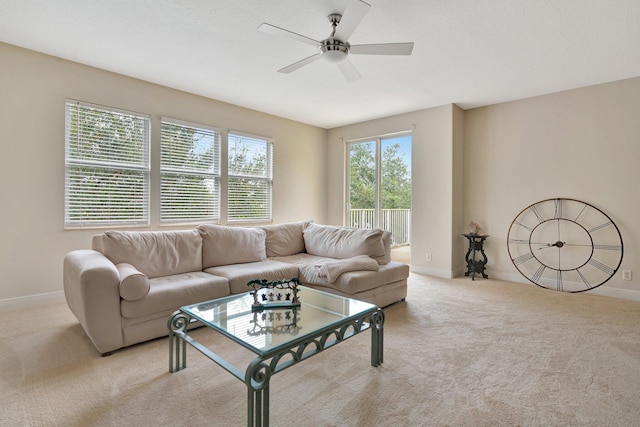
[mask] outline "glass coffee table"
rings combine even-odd
[[[384,315],[382,310],[372,304],[300,286],[300,306],[274,308],[252,309],[253,297],[250,293],[239,294],[201,303],[185,306],[174,312],[168,320],[169,338],[169,371],[173,373],[186,368],[186,344],[191,345],[207,357],[246,384],[248,391],[248,426],[269,426],[269,383],[271,376],[366,330],[371,328],[371,365],[377,367],[383,363],[383,335]],[[257,355],[243,372],[189,335],[188,326],[196,320],[218,332]]]

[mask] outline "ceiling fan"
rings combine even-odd
[[[263,23],[257,28],[261,31],[272,34],[285,36],[306,44],[312,45],[319,48],[319,52],[285,67],[277,71],[287,74],[299,69],[322,58],[329,62],[336,63],[344,76],[349,83],[354,82],[362,77],[347,57],[350,54],[377,55],[411,55],[414,46],[414,42],[352,45],[347,41],[372,5],[360,0],[350,0],[343,13],[333,13],[327,16],[332,28],[331,35],[326,39],[319,41],[291,31],[267,23]]]

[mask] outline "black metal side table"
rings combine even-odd
[[[483,248],[484,242],[489,235],[470,234],[463,234],[469,242],[469,247],[465,256],[465,260],[467,264],[467,271],[465,272],[465,276],[471,275],[473,281],[475,279],[475,273],[481,274],[483,278],[488,278],[488,276],[485,272],[485,266],[488,260]],[[475,257],[478,252],[481,258]]]

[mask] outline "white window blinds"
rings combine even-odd
[[[272,217],[272,159],[273,145],[271,140],[234,133],[229,133],[228,138],[228,221],[270,221]]]
[[[161,187],[160,216],[161,222],[178,222],[219,221],[220,191],[220,179],[219,156],[221,134],[218,130],[200,125],[191,124],[168,119],[162,119],[161,128]]]
[[[90,227],[114,225],[149,225],[149,172],[150,121],[148,116],[101,107],[75,101],[65,103],[65,227]]]

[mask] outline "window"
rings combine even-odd
[[[220,191],[219,155],[221,134],[218,130],[200,125],[191,124],[163,118],[161,125],[161,183],[160,216],[161,222],[192,222],[204,220],[211,221],[219,221]]]
[[[263,138],[253,137],[236,133],[229,133],[228,140],[228,221],[267,221],[272,219],[272,156],[273,146],[272,141]]]
[[[65,227],[91,227],[113,225],[149,225],[149,182],[150,166],[149,157],[150,135],[150,121],[149,116],[111,109],[70,100],[65,106]]]

